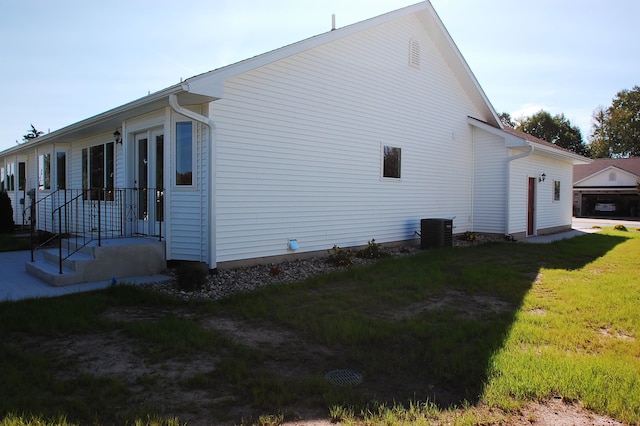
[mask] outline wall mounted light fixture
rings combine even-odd
[[[544,172],[539,176],[538,181],[540,182],[544,182],[546,178],[546,174]]]
[[[121,134],[116,128],[116,130],[113,134],[114,140],[116,144],[122,144],[122,141]]]

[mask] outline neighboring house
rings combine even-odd
[[[639,183],[640,179],[640,157],[637,158],[597,159],[590,164],[574,166],[573,179],[574,207],[574,215],[581,217],[614,217],[637,218],[640,207]]]
[[[567,229],[571,226],[571,186],[573,165],[588,161],[583,157],[504,127],[430,3],[424,2],[314,37],[201,75],[0,153],[2,178],[16,206],[31,206],[28,191],[34,189],[36,227],[58,229],[71,235],[82,231],[107,236],[153,236],[164,243],[165,260],[204,262],[211,268],[230,266],[242,262],[270,262],[290,254],[324,253],[334,245],[344,247],[364,245],[373,238],[381,244],[415,239],[422,218],[454,218],[455,234],[467,231],[512,235],[518,238]],[[16,207],[16,223],[25,223],[29,216]]]

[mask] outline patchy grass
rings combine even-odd
[[[640,234],[611,230],[545,245],[495,243],[475,247],[434,250],[400,258],[383,258],[375,264],[319,276],[300,283],[271,286],[216,302],[180,301],[134,287],[116,286],[103,291],[51,299],[1,303],[0,315],[0,370],[6,373],[0,385],[0,414],[7,424],[180,424],[204,418],[219,424],[280,424],[301,410],[348,424],[507,424],[528,402],[560,397],[630,423],[640,422],[640,355],[637,268],[640,257]],[[362,373],[363,383],[355,387],[335,387],[324,379],[325,372],[346,367]],[[87,353],[86,344],[95,341],[96,354]],[[121,370],[111,368],[109,360],[124,364]]]
[[[637,264],[640,257],[640,239],[636,236],[614,247],[604,255],[578,269],[542,268],[540,272],[540,282],[527,294],[503,348],[492,358],[490,380],[483,396],[488,403],[510,410],[525,400],[546,398],[550,395],[558,395],[567,400],[580,400],[586,407],[595,411],[609,414],[626,422],[635,423],[640,420],[640,392],[638,378],[640,374],[640,320]],[[629,235],[624,231],[616,231],[609,235],[621,237]]]

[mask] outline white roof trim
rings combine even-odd
[[[616,172],[620,172],[627,175],[631,176],[637,179],[640,179],[640,176],[626,170],[620,168],[614,165],[610,165],[605,168],[593,173],[578,181],[574,182],[574,186],[578,185],[583,182],[599,175],[610,171],[614,168]]]
[[[228,66],[189,78],[185,82],[168,88],[42,136],[24,144],[6,150],[1,154],[6,154],[23,149],[27,146],[32,147],[54,142],[58,143],[69,142],[84,136],[119,128],[122,121],[131,118],[132,114],[138,115],[167,106],[169,93],[190,99],[179,100],[182,105],[198,102],[203,103],[215,100],[223,97],[224,81],[231,77],[251,70],[355,33],[384,24],[400,17],[416,14],[424,27],[433,39],[469,97],[481,112],[481,119],[500,128],[502,124],[495,111],[451,37],[429,1],[416,4],[306,39]],[[518,146],[527,146],[518,143],[512,138],[505,136],[509,143],[514,143]]]
[[[441,53],[457,77],[466,93],[483,114],[481,119],[502,128],[502,124],[497,114],[464,58],[429,1],[425,1],[411,6],[406,7],[338,29],[327,32],[215,70],[195,76],[186,80],[189,90],[219,98],[224,98],[224,81],[229,78],[322,45],[359,32],[368,29],[384,24],[401,17],[416,14],[427,33],[433,38]]]
[[[505,147],[510,148],[526,147],[530,146],[529,142],[524,139],[511,134],[504,131],[500,128],[494,127],[484,122],[479,120],[472,117],[467,117],[467,122],[471,125],[481,129],[504,139],[505,141]]]
[[[394,19],[428,9],[431,5],[426,1],[356,23],[302,40],[227,66],[204,73],[185,80],[189,87],[198,88],[206,87],[210,94],[220,98],[223,98],[223,85],[225,80],[240,74],[294,55],[356,33],[388,22]],[[216,80],[213,85],[210,80],[213,76]]]
[[[549,145],[540,144],[529,140],[529,144],[533,145],[538,153],[542,152],[551,157],[564,160],[569,160],[573,165],[580,164],[588,164],[594,161],[579,154],[569,151],[548,146]]]
[[[179,95],[182,104],[207,103],[215,99],[201,93],[190,91],[188,85],[178,84],[94,116],[70,125],[50,133],[45,134],[28,142],[16,146],[2,152],[2,155],[52,143],[68,143],[84,137],[91,136],[106,132],[112,132],[122,126],[122,122],[133,117],[163,108],[169,105],[169,94]]]
[[[564,161],[568,160],[573,164],[587,164],[593,161],[575,153],[536,142],[530,141],[489,125],[472,117],[467,117],[467,122],[471,125],[491,133],[504,139],[506,148],[518,148],[534,146],[536,154],[563,160]]]

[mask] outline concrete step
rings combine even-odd
[[[60,286],[124,278],[125,277],[151,275],[163,272],[166,268],[165,246],[164,242],[141,238],[130,238],[132,239],[103,240],[100,247],[95,241],[63,261],[63,273],[59,274],[59,249],[45,249],[37,257],[36,262],[26,262],[25,267],[28,272],[51,285]],[[63,249],[63,257],[67,256],[68,251]]]
[[[62,249],[63,265],[63,269],[68,269],[74,271],[80,271],[83,267],[83,263],[92,262],[96,258],[92,255],[86,254],[81,251],[73,253],[69,257],[69,251]],[[44,261],[59,266],[60,252],[58,249],[46,249],[42,251]]]
[[[25,270],[31,275],[36,277],[52,286],[58,287],[81,283],[82,281],[79,274],[72,270],[63,268],[63,273],[59,274],[59,266],[43,260],[41,260],[34,262],[25,262]]]

